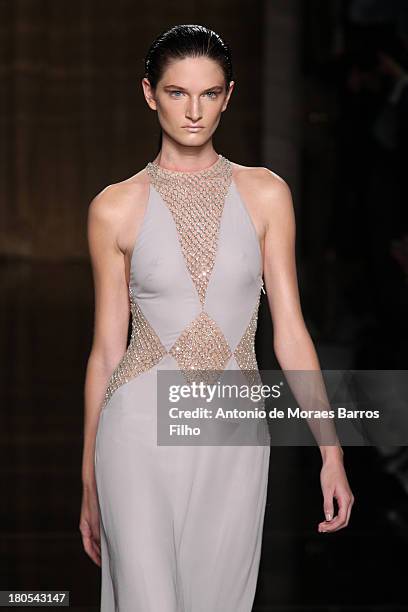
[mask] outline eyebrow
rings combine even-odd
[[[170,88],[174,88],[178,90],[187,91],[186,89],[180,86],[174,85],[168,85],[164,86],[164,89]],[[219,90],[223,90],[223,87],[219,85],[215,85],[217,86],[206,88],[208,89],[206,89],[202,91]]]

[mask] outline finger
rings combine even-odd
[[[91,549],[91,554],[89,555],[92,560],[96,565],[101,566],[101,559],[99,554],[95,551],[92,551]]]
[[[352,498],[349,503],[347,511],[346,525],[348,525],[350,518],[352,508],[354,501],[354,499]]]
[[[338,504],[339,510],[337,515],[330,523],[326,523],[327,527],[325,528],[329,531],[336,531],[344,526],[346,522],[347,514],[349,503],[348,497],[344,494],[340,494],[336,497]]]
[[[323,507],[325,518],[326,516],[326,521],[330,521],[333,519],[334,513],[333,494],[332,490],[328,490],[324,492],[324,502]]]
[[[100,566],[101,564],[101,558],[99,553],[91,546],[91,549],[89,555],[92,560],[96,565]]]
[[[100,551],[94,549],[94,544],[91,537],[87,536],[83,536],[82,541],[83,539],[83,544],[85,551],[92,560],[98,565],[100,565]]]
[[[90,556],[92,556],[92,541],[90,537],[88,536],[83,536],[82,539],[84,548],[86,553]]]
[[[101,552],[100,536],[99,525],[97,525],[92,527],[92,533],[91,538],[92,544],[94,549],[100,558]]]
[[[100,568],[101,566],[101,555],[99,550],[97,549],[96,548],[92,558],[96,565],[98,565]]]
[[[99,543],[92,540],[91,542],[92,548],[99,556],[101,553],[101,548]]]
[[[96,524],[92,526],[91,536],[94,542],[98,544],[99,547],[100,543],[100,531],[99,524]]]
[[[101,549],[100,548],[100,533],[99,524],[97,521],[96,523],[91,525],[91,531],[90,536],[93,547],[97,552],[100,556]]]

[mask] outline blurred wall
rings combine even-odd
[[[217,130],[214,142],[215,149],[238,163],[257,166],[261,161],[262,87],[263,53],[261,31],[264,4],[260,1],[230,0],[198,2],[78,0],[52,2],[43,0],[0,0],[2,65],[0,77],[0,255],[50,260],[63,260],[87,257],[86,217],[89,200],[108,184],[122,180],[142,169],[156,155],[159,130],[155,113],[149,109],[144,99],[140,82],[143,75],[143,58],[152,40],[164,30],[178,23],[201,23],[215,30],[230,43],[233,52],[236,86],[230,105]]]

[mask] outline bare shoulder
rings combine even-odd
[[[277,215],[289,216],[292,214],[293,204],[291,191],[289,186],[285,180],[279,175],[268,168],[259,166],[251,167],[233,163],[233,175],[239,189],[250,196],[263,220],[267,226],[272,217],[275,221]]]
[[[251,167],[233,163],[233,170],[234,178],[243,183],[247,183],[253,188],[255,188],[261,199],[263,198],[278,197],[290,191],[289,186],[283,178],[268,168],[259,166]]]
[[[100,217],[113,216],[120,214],[121,210],[125,207],[130,200],[136,204],[140,201],[148,188],[149,182],[144,168],[140,172],[124,180],[110,184],[104,188],[94,196],[90,203],[89,207],[91,213]]]
[[[149,191],[149,182],[147,172],[143,169],[136,174],[124,180],[110,184],[97,193],[90,202],[88,212],[88,225],[107,230],[113,236],[120,250],[124,251],[128,248],[128,244],[132,237],[129,232],[129,228],[132,228],[143,215]]]

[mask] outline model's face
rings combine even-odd
[[[232,80],[226,92],[224,75],[218,63],[206,57],[196,57],[179,60],[174,60],[169,64],[157,86],[154,92],[147,78],[143,78],[142,83],[146,100],[151,109],[157,110],[158,116],[163,132],[180,144],[195,146],[203,144],[210,139],[218,125],[222,112],[226,109],[234,84]],[[197,130],[187,129],[192,126],[198,126]]]

